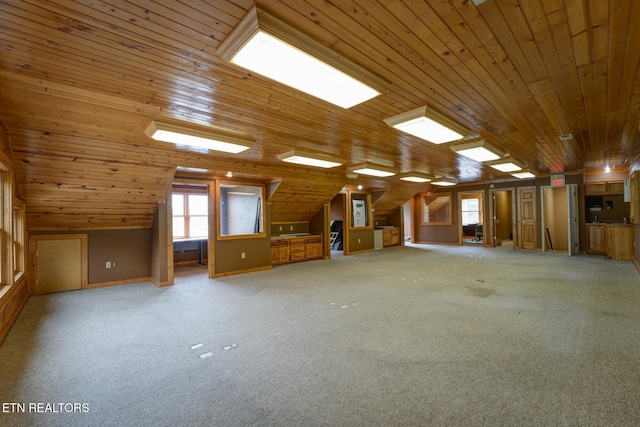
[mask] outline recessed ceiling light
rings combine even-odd
[[[405,172],[407,173],[403,173],[398,176],[401,180],[419,183],[423,183],[430,182],[434,177],[424,174],[417,172]]]
[[[457,184],[457,180],[445,178],[438,178],[432,181],[431,180],[431,184],[439,186],[453,186]]]
[[[425,106],[412,110],[383,120],[388,124],[388,125],[406,133],[408,133],[435,144],[439,144],[461,139],[468,133],[467,129],[445,116]]]
[[[379,177],[387,177],[395,175],[398,172],[394,168],[369,162],[364,163],[352,166],[349,170],[350,172],[372,176]]]
[[[284,153],[277,156],[277,158],[285,162],[300,164],[310,166],[325,168],[331,168],[339,166],[343,164],[344,160],[333,157],[322,153],[318,153],[296,149]]]
[[[235,136],[225,135],[212,130],[210,131],[175,125],[153,120],[145,130],[145,134],[149,137],[155,140],[172,143],[178,146],[185,146],[201,148],[211,150],[227,152],[236,154],[249,148],[255,143],[252,139]]]
[[[476,161],[481,162],[500,159],[505,154],[484,140],[481,140],[449,147],[455,152]]]
[[[387,82],[320,43],[257,7],[253,7],[221,44],[217,52],[221,58],[306,93],[345,108],[356,105],[379,95],[388,88]]]
[[[526,170],[522,170],[514,173],[511,173],[511,175],[517,178],[522,179],[531,178],[535,178],[535,175],[531,173],[532,172]]]
[[[488,162],[486,164],[493,168],[502,172],[506,172],[506,173],[518,171],[522,169],[522,165],[515,160],[507,157],[502,159]]]

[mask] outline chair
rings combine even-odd
[[[476,224],[475,229],[475,237],[473,240],[477,242],[479,242],[483,240],[483,225],[481,224]]]

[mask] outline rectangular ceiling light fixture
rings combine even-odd
[[[535,178],[535,177],[536,176],[529,171],[523,170],[515,173],[511,173],[511,175],[515,177],[520,179]]]
[[[328,168],[336,167],[344,164],[344,160],[320,153],[314,153],[301,150],[295,149],[277,156],[281,161],[315,167]]]
[[[208,131],[180,126],[157,121],[153,120],[145,130],[145,134],[152,139],[172,143],[178,145],[200,148],[237,154],[251,147],[255,143],[252,139],[222,134],[214,130]]]
[[[349,108],[379,95],[387,89],[389,83],[384,80],[266,12],[254,6],[220,45],[217,52],[222,59],[344,108]]]
[[[482,140],[472,142],[449,147],[455,152],[478,162],[482,162],[500,159],[505,154],[482,139]]]
[[[377,177],[387,177],[395,175],[398,171],[393,168],[368,162],[366,162],[361,164],[355,165],[349,169],[350,172]]]
[[[386,124],[401,131],[415,136],[435,144],[440,144],[457,140],[464,138],[468,133],[467,129],[445,116],[425,106],[412,110],[383,120]]]
[[[512,159],[508,158],[503,159],[489,162],[486,164],[495,169],[505,173],[514,172],[521,170],[523,166],[518,162]]]
[[[446,178],[438,178],[432,181],[431,180],[431,184],[439,186],[453,186],[457,184],[457,180]]]
[[[399,178],[402,180],[419,183],[423,183],[430,182],[435,177],[424,174],[417,172],[407,172],[399,175]]]

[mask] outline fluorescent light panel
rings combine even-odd
[[[495,169],[505,173],[514,172],[518,171],[522,169],[521,165],[515,161],[511,160],[505,160],[501,161],[497,161],[488,163],[489,166]]]
[[[433,178],[434,177],[428,175],[417,172],[409,172],[398,175],[400,176],[398,177],[402,180],[419,183],[423,183],[430,182]]]
[[[505,154],[482,139],[481,141],[477,141],[450,147],[456,153],[464,156],[476,161],[481,162],[500,159]]]
[[[447,117],[440,114],[426,106],[422,106],[413,110],[393,116],[384,120],[387,125],[420,138],[436,144],[440,144],[462,139],[469,131]]]
[[[430,182],[432,183],[431,184],[439,186],[453,186],[457,184],[457,182],[456,180],[448,179],[443,179],[441,178]]]
[[[293,150],[276,156],[281,160],[285,162],[300,164],[304,165],[325,168],[331,168],[339,166],[343,164],[344,160],[335,158],[330,156],[319,153],[313,153],[301,150]]]
[[[367,162],[362,164],[356,165],[350,168],[350,171],[361,174],[366,175],[378,177],[387,177],[395,175],[398,172],[392,168],[386,166],[374,164],[374,163]]]
[[[323,45],[258,8],[254,6],[241,21],[236,28],[219,47],[218,53],[223,59],[311,95],[344,108],[348,108],[380,95],[387,88],[388,83],[370,72],[350,61]]]
[[[535,178],[535,175],[528,171],[518,171],[520,172],[512,173],[511,174],[511,175],[517,178],[522,179],[531,178]]]
[[[248,138],[241,138],[237,136],[224,135],[212,132],[189,128],[156,121],[154,119],[145,130],[145,134],[152,139],[179,145],[194,147],[237,154],[249,148],[253,145],[254,141]]]

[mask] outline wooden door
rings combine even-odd
[[[36,285],[36,293],[39,294],[81,289],[81,244],[80,239],[63,239],[61,240],[40,240],[37,244]]]
[[[536,249],[536,192],[535,194],[536,187],[520,187],[517,192],[518,205],[517,214],[517,222],[518,234],[517,238],[518,248],[523,249]]]

